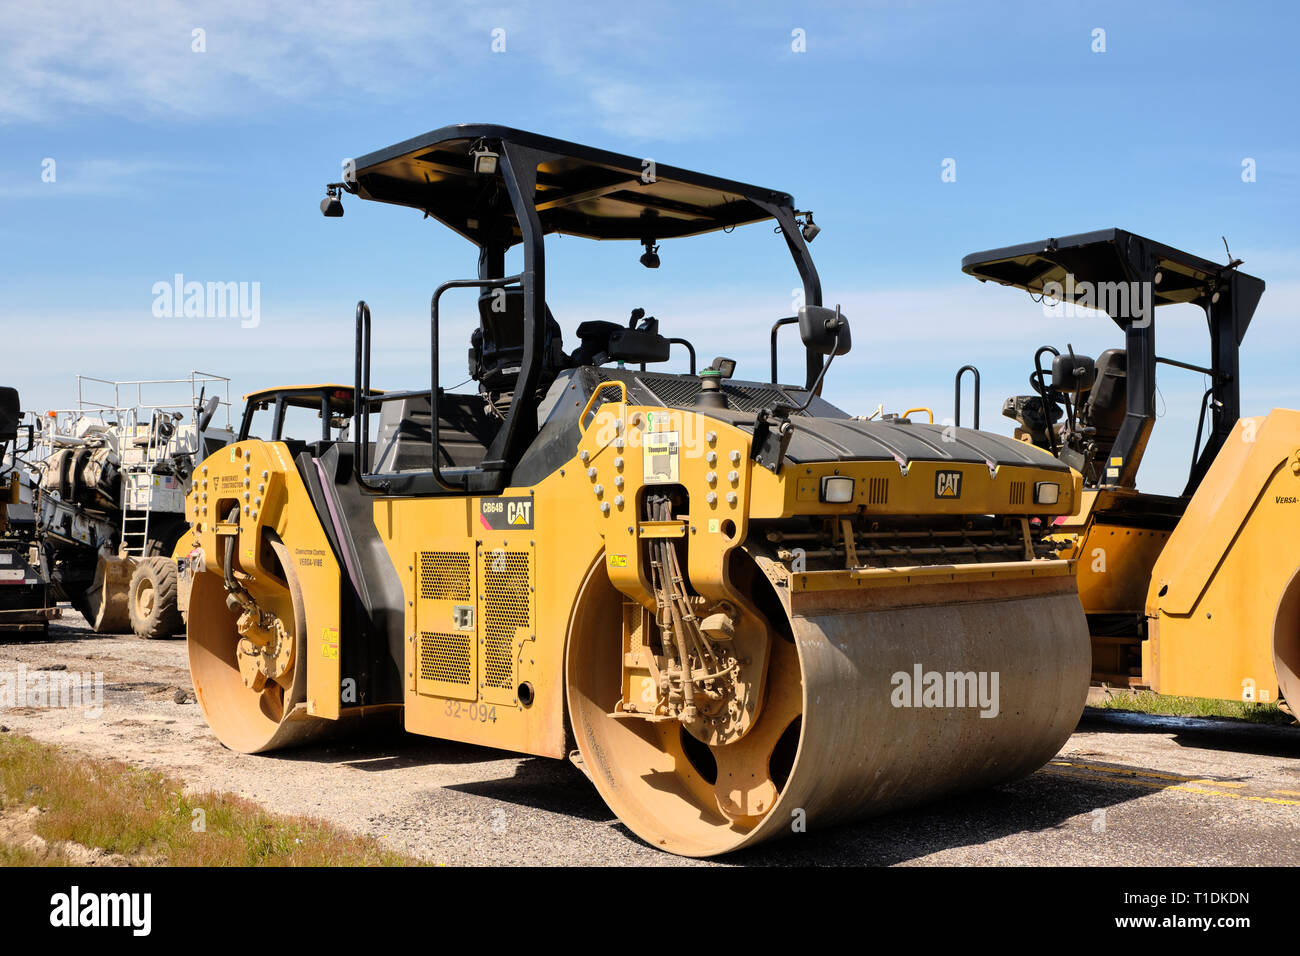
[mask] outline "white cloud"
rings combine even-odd
[[[652,27],[644,23],[608,24],[580,10],[552,11],[458,3],[425,4],[410,0],[381,4],[356,0],[311,0],[299,3],[259,3],[248,0],[204,0],[182,6],[165,0],[141,0],[127,5],[106,5],[88,0],[54,0],[41,4],[0,4],[0,122],[45,123],[88,113],[172,121],[266,114],[275,107],[317,102],[322,109],[350,101],[372,105],[376,96],[409,98],[412,92],[474,82],[475,71],[499,64],[548,87],[550,101],[567,105],[573,121],[632,138],[680,139],[714,127],[729,114],[720,93],[679,81],[637,58]],[[609,50],[628,49],[633,36],[638,39],[618,64],[625,78],[610,73]],[[491,54],[492,30],[506,29],[506,53]],[[195,29],[204,30],[205,53],[191,50]]]
[[[182,166],[149,160],[129,160],[109,158],[69,158],[50,157],[54,162],[54,181],[46,182],[36,171],[24,182],[19,183],[12,180],[0,184],[0,198],[10,199],[31,198],[73,198],[78,197],[123,195],[136,192],[146,185],[156,186],[156,178],[182,171]]]
[[[450,38],[477,15],[406,4],[384,12],[371,4],[332,0],[273,6],[244,2],[201,2],[183,6],[161,0],[147,0],[125,5],[107,5],[77,0],[56,0],[40,5],[9,4],[0,9],[0,53],[8,67],[0,81],[0,118],[45,121],[71,108],[126,115],[180,116],[229,112],[273,100],[296,101],[336,90],[341,77],[348,88],[372,89],[390,63],[389,85],[408,79],[417,62],[445,61],[456,47]],[[192,50],[195,29],[204,30],[205,52]]]
[[[655,140],[677,141],[704,134],[715,135],[726,133],[722,123],[727,111],[715,92],[656,76],[648,76],[642,81],[627,82],[601,77],[589,81],[587,106],[595,110],[594,118],[597,126],[613,135],[642,141]]]

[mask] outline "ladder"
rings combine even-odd
[[[148,553],[150,521],[154,501],[153,486],[155,467],[167,448],[168,440],[161,435],[159,427],[160,421],[157,409],[152,409],[148,422],[142,462],[123,468],[122,479],[124,484],[120,552],[125,557],[143,558]],[[134,445],[139,423],[138,409],[130,409],[126,416],[130,422],[128,433]],[[142,491],[145,496],[144,508],[132,508],[134,493]],[[138,476],[143,476],[143,488]]]
[[[142,512],[123,511],[122,535],[120,549],[122,556],[133,557],[144,557],[147,552],[149,520],[150,511],[147,509]]]

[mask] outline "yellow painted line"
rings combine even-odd
[[[1294,790],[1289,790],[1282,789],[1271,791],[1274,793],[1278,794],[1296,796],[1300,796],[1300,791]]]
[[[1208,778],[1197,778],[1181,775],[1151,771],[1140,770],[1133,768],[1114,767],[1092,764],[1077,763],[1066,761],[1052,761],[1052,765],[1078,768],[1091,771],[1110,773],[1126,776],[1131,775],[1196,784],[1202,784],[1226,787],[1236,787],[1243,788],[1247,785],[1240,782],[1216,780]]]
[[[1121,775],[1123,783],[1155,790],[1176,790],[1203,795],[1217,796],[1250,801],[1282,805],[1300,806],[1300,800],[1285,799],[1277,797],[1265,797],[1221,790],[1208,789],[1186,783],[1176,784],[1164,784],[1149,780],[1136,779],[1135,773],[1124,773],[1110,768],[1096,767],[1097,770],[1116,772]],[[1085,779],[1087,774],[1062,770],[1055,770],[1045,766],[1042,771],[1054,775],[1076,779]],[[1076,770],[1088,768],[1088,765],[1071,764],[1053,761],[1054,765],[1067,767]],[[1147,776],[1180,779],[1175,775],[1148,773]]]

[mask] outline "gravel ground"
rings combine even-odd
[[[892,865],[1294,865],[1300,862],[1300,728],[1257,726],[1228,721],[1149,717],[1090,710],[1056,759],[1030,778],[985,792],[829,831],[804,834],[715,862],[674,858],[644,844],[618,823],[585,777],[569,763],[412,736],[393,729],[372,731],[326,746],[271,756],[243,756],[226,750],[210,735],[192,695],[183,640],[157,642],[95,636],[75,613],[67,609],[46,640],[0,643],[0,671],[56,667],[105,675],[104,708],[98,720],[72,709],[0,709],[0,725],[47,742],[169,773],[194,790],[220,790],[244,796],[278,812],[314,816],[380,839],[396,850],[450,865],[506,864],[681,865],[887,864]]]

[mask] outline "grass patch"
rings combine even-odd
[[[412,865],[419,861],[385,850],[375,839],[349,834],[319,820],[271,814],[253,803],[233,795],[214,792],[185,794],[181,783],[156,772],[140,770],[116,761],[95,760],[12,733],[0,735],[0,810],[10,812],[37,806],[43,811],[32,819],[32,830],[52,845],[66,840],[126,857],[131,863],[176,866],[364,866]],[[20,847],[0,845],[0,865],[21,865],[44,861]]]
[[[1093,706],[1104,709],[1159,715],[1228,718],[1264,724],[1287,725],[1295,723],[1292,717],[1274,704],[1162,695],[1149,691],[1113,691]]]
[[[0,842],[0,867],[35,866],[61,862],[44,859],[33,852],[24,848],[10,845]]]

